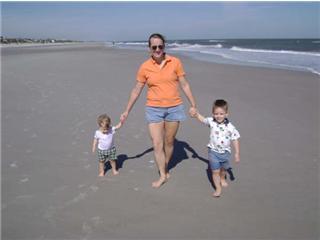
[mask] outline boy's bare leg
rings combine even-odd
[[[221,186],[224,187],[228,187],[228,184],[226,180],[226,173],[225,169],[221,168],[220,175]]]
[[[105,169],[104,171],[105,163],[103,162],[99,162],[99,177],[103,177],[104,175],[104,173]]]
[[[118,175],[119,173],[116,168],[116,161],[114,160],[110,160],[110,164],[112,169],[113,175]]]
[[[214,197],[220,197],[222,189],[221,186],[220,171],[220,169],[216,170],[213,170],[213,181],[215,185],[216,190],[215,191],[213,194]]]

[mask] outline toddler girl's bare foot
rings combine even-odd
[[[168,171],[166,174],[166,179],[169,179],[170,177],[170,173]]]
[[[160,178],[159,180],[152,183],[152,187],[157,188],[158,188],[163,184],[166,182],[166,178]]]
[[[221,186],[224,187],[228,187],[228,183],[224,180],[221,180]]]

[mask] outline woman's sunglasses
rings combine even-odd
[[[153,51],[157,50],[158,47],[161,51],[162,49],[163,51],[164,45],[153,45],[155,46],[151,46],[152,50],[155,50]]]

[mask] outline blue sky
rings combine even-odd
[[[51,38],[81,40],[111,41],[140,40],[146,40],[149,35],[154,32],[163,33],[167,39],[226,38],[320,38],[320,2],[92,2],[2,2],[2,35],[8,37]]]

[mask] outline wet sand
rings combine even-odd
[[[2,239],[236,239],[318,239],[319,197],[319,76],[311,73],[274,69],[226,65],[197,61],[180,55],[200,111],[204,115],[210,115],[212,101],[217,98],[227,99],[230,104],[230,119],[241,133],[241,163],[233,165],[236,178],[218,199],[212,198],[213,188],[209,180],[206,145],[209,137],[209,130],[194,119],[188,118],[181,126],[175,145],[175,150],[171,165],[171,179],[159,189],[152,189],[151,184],[157,177],[152,148],[144,118],[145,88],[126,123],[117,133],[116,142],[120,175],[114,177],[109,169],[104,177],[99,179],[97,158],[91,152],[91,145],[98,115],[105,112],[109,114],[115,124],[124,109],[139,66],[148,56],[145,51],[119,50],[92,44],[75,46],[8,48],[2,49],[2,92],[2,158]]]

